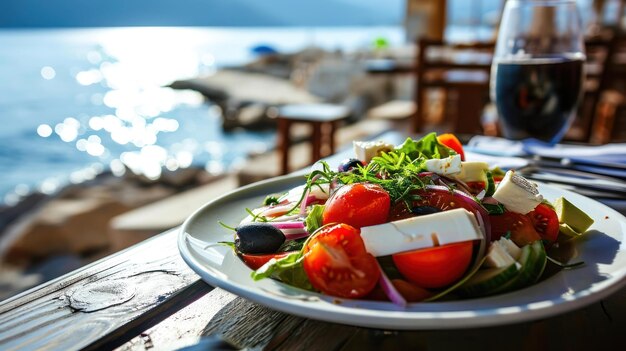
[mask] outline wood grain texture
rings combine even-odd
[[[169,350],[196,344],[204,340],[222,340],[236,348],[256,350],[340,350],[345,351],[414,349],[419,350],[496,350],[500,351],[527,350],[587,350],[601,347],[622,349],[626,344],[626,303],[626,288],[602,301],[581,309],[550,318],[530,322],[484,328],[449,330],[398,331],[356,327],[312,320],[286,314],[264,307],[219,289],[215,289],[161,323],[148,330],[119,349],[124,351],[153,350]]]
[[[138,334],[142,330],[157,323],[204,294],[211,290],[181,259],[176,244],[176,231],[172,230],[145,242],[45,284],[0,304],[0,350],[23,349],[54,349],[73,350],[118,345]]]

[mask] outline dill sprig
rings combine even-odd
[[[379,185],[389,193],[392,203],[404,202],[410,210],[412,202],[421,199],[415,192],[425,187],[425,177],[420,177],[419,173],[424,170],[424,159],[421,158],[414,160],[404,153],[388,152],[375,157],[366,166],[358,168],[348,172],[340,172],[331,170],[329,166],[326,162],[321,162],[322,166],[322,170],[316,170],[310,173],[307,178],[306,188],[300,200],[296,205],[296,208],[303,201],[305,192],[312,187],[335,182],[346,184],[361,183],[365,182]]]

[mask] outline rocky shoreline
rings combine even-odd
[[[16,206],[7,206],[0,208],[0,299],[4,298],[26,287],[51,279],[113,252],[110,231],[110,221],[116,216],[208,183],[220,177],[207,173],[203,168],[188,168],[175,171],[165,171],[160,179],[152,180],[127,172],[124,176],[118,177],[108,172],[101,173],[95,179],[79,184],[69,184],[54,195],[33,193],[24,197]]]

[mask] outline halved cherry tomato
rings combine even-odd
[[[336,223],[344,223],[357,228],[379,224],[386,222],[389,213],[390,205],[390,196],[382,187],[376,184],[362,183],[356,183],[343,186],[334,193],[326,203],[322,216],[323,220],[323,224]]]
[[[256,270],[273,258],[279,259],[286,256],[295,251],[287,252],[283,252],[271,254],[240,254],[242,259],[247,266],[252,269]]]
[[[467,241],[429,248],[416,250],[392,255],[392,259],[400,272],[406,279],[420,287],[427,288],[441,288],[451,284],[462,277],[469,266],[471,262],[473,247],[473,241]]]
[[[304,249],[303,267],[313,287],[328,295],[349,298],[358,298],[366,295],[373,290],[379,279],[380,273],[376,259],[370,254],[366,250],[358,229],[345,224],[334,224],[320,229],[317,235],[310,240]]]
[[[448,134],[442,134],[437,136],[437,140],[442,144],[452,149],[461,156],[461,160],[464,161],[465,159],[464,151],[462,145],[462,144],[454,134],[446,133]]]
[[[527,214],[533,224],[535,229],[543,239],[553,242],[556,241],[559,233],[559,222],[558,217],[554,209],[545,204],[539,204],[534,210]]]
[[[497,240],[508,232],[510,232],[510,238],[516,245],[520,247],[541,239],[541,236],[536,231],[530,218],[525,215],[513,212],[505,212],[504,214],[496,215],[490,215],[491,231],[491,240]]]

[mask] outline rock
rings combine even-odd
[[[14,206],[4,206],[0,207],[0,234],[13,222],[19,219],[24,214],[32,211],[43,204],[48,198],[47,195],[37,192],[28,195],[22,199],[19,203]]]
[[[195,185],[197,183],[198,175],[201,172],[207,173],[202,170],[195,168],[186,168],[173,171],[165,170],[162,174],[160,181],[164,184],[169,185],[180,189]]]
[[[52,200],[30,219],[18,235],[11,235],[3,237],[4,261],[16,264],[22,264],[37,261],[48,257],[54,254],[72,253],[77,254],[87,254],[107,248],[109,244],[108,236],[106,235],[109,219],[130,209],[129,207],[119,202],[107,199],[89,198],[83,199],[56,199]]]
[[[185,219],[204,204],[238,187],[237,177],[233,175],[227,175],[222,177],[217,177],[211,182],[164,199],[122,214],[112,219],[110,223],[109,235],[113,250],[120,250],[166,230],[182,224]]]

